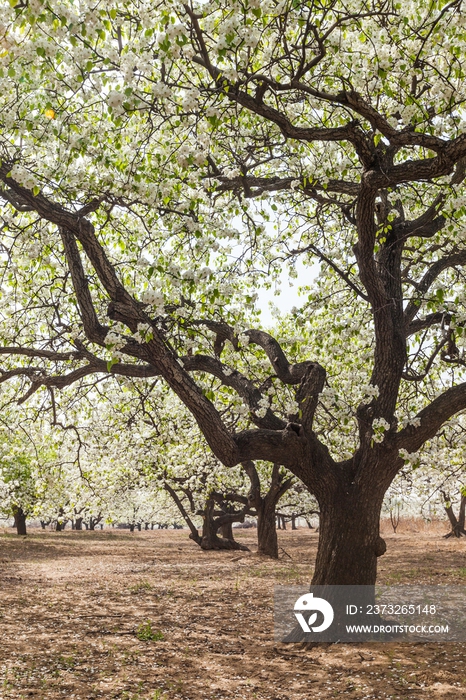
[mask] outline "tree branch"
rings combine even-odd
[[[399,432],[395,437],[395,442],[398,449],[405,449],[410,453],[416,452],[426,441],[434,437],[441,426],[454,415],[460,411],[466,409],[466,383],[462,383],[447,390],[435,399],[425,408],[417,414],[416,418],[420,419],[421,422],[419,427],[409,425]]]
[[[191,538],[200,546],[202,537],[199,534],[198,530],[192,521],[182,503],[175,490],[165,481],[164,486],[165,490],[169,493],[172,498],[177,506],[181,514],[191,531]]]
[[[441,273],[446,269],[460,265],[466,264],[466,249],[444,257],[433,263],[417,286],[418,298],[422,298],[426,294],[430,287]],[[416,299],[409,302],[404,313],[404,319],[405,327],[409,329],[411,327],[411,323],[415,317],[419,309],[419,305],[415,304]]]

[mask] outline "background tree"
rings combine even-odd
[[[6,404],[1,407],[0,438],[0,511],[7,517],[12,517],[18,535],[27,535],[26,521],[28,517],[34,517],[42,512],[45,493],[45,476],[60,463],[60,437],[52,432],[46,421],[33,420],[35,411],[25,412],[17,408],[11,400],[14,386],[10,386],[10,401],[4,396],[2,397]]]

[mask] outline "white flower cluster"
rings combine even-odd
[[[158,98],[167,99],[171,97],[172,93],[171,89],[163,82],[158,82],[153,85],[152,90],[153,95]]]
[[[183,110],[188,111],[195,111],[198,106],[198,101],[200,93],[196,88],[192,90],[186,91],[182,99],[182,106]]]
[[[257,410],[255,410],[255,413],[258,418],[264,418],[270,405],[270,402],[268,397],[262,397],[258,402],[258,404],[260,408]]]
[[[204,267],[199,271],[197,279],[201,280],[205,280],[211,277],[212,273],[212,270],[208,267]]]
[[[452,204],[453,204],[454,209],[457,209],[462,208],[466,206],[466,195],[462,195],[456,198]]]
[[[108,95],[107,100],[107,104],[111,107],[114,112],[118,114],[122,111],[122,106],[125,98],[123,94],[117,91],[111,91]]]
[[[154,307],[158,315],[162,315],[164,312],[164,296],[161,291],[151,290],[147,290],[142,293],[141,299],[143,303]]]
[[[176,309],[176,313],[179,317],[183,318],[187,318],[190,316],[190,312],[187,308],[183,307],[178,307],[180,308]]]
[[[38,259],[37,258],[40,253],[41,247],[39,243],[35,241],[29,248],[27,252],[27,257],[31,260],[33,260]]]
[[[191,144],[186,142],[179,147],[176,156],[177,160],[180,166],[184,168],[190,163],[190,159],[195,165],[201,165],[205,162],[206,158],[206,151],[198,148],[195,144]]]
[[[27,189],[33,189],[36,184],[36,181],[33,175],[29,172],[21,165],[16,164],[11,167],[11,177],[22,186]]]
[[[417,454],[415,453],[408,453],[406,449],[400,449],[399,452],[399,456],[407,463],[413,465],[418,463],[419,462],[419,458]]]
[[[238,18],[233,14],[224,20],[219,28],[219,34],[217,43],[216,47],[217,51],[221,51],[228,48],[230,41],[226,38],[232,36],[236,34],[238,30]]]
[[[286,405],[286,409],[288,414],[292,414],[293,415],[298,413],[299,409],[299,404],[295,401],[288,401]]]
[[[115,330],[110,330],[107,334],[104,341],[107,348],[117,351],[121,349],[126,344],[126,340],[119,334],[114,331]]]
[[[413,103],[404,107],[402,110],[402,114],[403,122],[407,125],[412,119],[419,111],[419,109],[417,105]]]
[[[244,27],[241,32],[241,33],[245,47],[255,48],[260,40],[260,32],[256,28],[252,27]]]
[[[373,437],[374,442],[380,443],[384,440],[384,432],[390,428],[390,424],[383,418],[373,419],[372,427],[374,432]]]
[[[138,323],[137,328],[137,332],[132,336],[137,342],[142,343],[148,342],[152,339],[153,335],[152,328],[150,324],[146,323]]]
[[[244,347],[248,346],[250,341],[249,337],[246,333],[242,333],[238,335],[238,340],[241,346]]]
[[[36,16],[39,15],[42,10],[42,4],[41,0],[29,0],[28,7],[30,13]]]
[[[376,399],[379,395],[379,387],[376,385],[368,385],[363,387],[363,394],[366,396],[375,397]]]
[[[166,35],[171,41],[181,36],[188,34],[188,31],[184,25],[180,23],[169,23],[166,28]]]
[[[410,418],[406,417],[401,421],[401,428],[404,428],[410,425],[414,427],[420,427],[421,423],[421,419],[418,417],[414,417]]]
[[[227,68],[223,70],[223,74],[227,80],[232,81],[230,82],[235,82],[239,79],[239,75],[238,71],[234,68]]]

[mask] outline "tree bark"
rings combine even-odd
[[[278,539],[276,526],[275,503],[270,504],[266,499],[262,499],[262,502],[257,509],[257,526],[258,548],[258,553],[264,555],[274,558],[278,558]]]
[[[95,517],[91,516],[89,519],[89,529],[95,532],[95,528],[97,524],[99,524],[102,519],[102,514],[100,513]]]
[[[278,559],[278,544],[276,524],[276,506],[280,499],[293,483],[293,478],[284,478],[278,463],[273,463],[270,486],[265,496],[261,496],[261,484],[254,462],[248,461],[242,464],[243,468],[248,475],[252,486],[248,495],[248,504],[256,509],[257,521],[258,553]],[[280,516],[278,522],[280,528]]]
[[[241,544],[232,538],[219,537],[217,533],[219,529],[229,525],[236,521],[241,520],[237,513],[233,514],[225,514],[215,519],[214,512],[216,504],[214,496],[212,494],[207,500],[203,518],[203,523],[202,536],[200,545],[203,550],[238,550],[249,551],[249,548]],[[241,519],[244,521],[244,514]]]
[[[444,507],[452,527],[451,531],[443,536],[446,538],[454,537],[459,538],[466,535],[465,525],[466,505],[466,495],[462,495],[461,498],[459,513],[459,517],[457,519],[454,513],[450,498],[443,490],[442,493],[444,500]]]
[[[321,503],[320,514],[319,541],[314,575],[312,581],[313,585],[376,585],[377,559],[386,552],[386,545],[379,533],[381,507],[385,491],[382,487],[377,494],[346,493],[343,489],[337,491],[332,497]]]
[[[234,540],[233,529],[233,522],[229,522],[224,524],[220,527],[221,536],[226,539]]]
[[[77,517],[75,523],[75,530],[82,531],[82,527],[83,519],[82,517]]]
[[[58,517],[56,523],[56,531],[60,531],[64,530],[65,525],[66,521],[59,520],[63,517],[64,513],[64,510],[61,506],[58,513]]]
[[[21,507],[17,506],[13,508],[14,521],[17,532],[17,535],[27,535],[26,524],[26,515]]]

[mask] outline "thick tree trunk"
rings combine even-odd
[[[66,522],[65,520],[60,520],[63,516],[64,515],[64,511],[63,507],[60,507],[57,520],[56,527],[56,531],[60,531],[64,530],[64,529]]]
[[[446,538],[455,537],[459,538],[466,535],[465,523],[466,507],[466,496],[462,494],[458,520],[454,513],[450,498],[443,492],[442,492],[445,502],[444,507],[452,527],[452,530],[444,536]]]
[[[221,526],[220,531],[223,538],[227,539],[234,540],[233,529],[233,524],[234,523],[230,522]]]
[[[320,497],[320,511],[319,540],[314,574],[311,585],[326,586],[354,585],[367,587],[362,594],[366,603],[374,601],[378,557],[385,553],[386,545],[379,533],[381,507],[386,488],[382,485],[376,487],[372,482],[371,489],[361,493],[354,484],[344,487],[341,483],[333,492]],[[285,641],[290,642],[303,642],[306,636],[298,625],[288,636]],[[336,619],[337,625],[342,625],[342,632],[345,632],[345,618]],[[335,591],[329,589],[326,598],[331,602]],[[338,598],[333,606],[338,611]]]
[[[296,522],[296,518],[293,514],[291,517],[291,526],[292,530],[297,530]]]
[[[220,528],[227,524],[232,524],[227,521],[224,523],[220,522],[221,518],[214,519],[214,512],[216,504],[212,495],[207,501],[204,513],[202,536],[200,544],[201,548],[205,550],[238,550],[249,551],[249,548],[230,538],[219,537],[217,533]],[[229,517],[227,515],[223,517]]]
[[[27,535],[26,524],[26,515],[21,507],[15,507],[13,513],[14,517],[14,521],[18,536],[19,535]]]
[[[381,507],[384,493],[364,497],[360,495],[351,497],[341,489],[326,503],[321,502],[320,517],[319,540],[314,576],[311,583],[315,585],[375,585],[377,569],[377,558],[386,552],[386,545],[379,533]]]
[[[77,517],[75,523],[75,530],[83,531],[82,530],[83,517]]]
[[[268,504],[265,498],[257,509],[257,526],[258,548],[258,553],[269,556],[274,558],[278,558],[278,541],[276,525],[275,504]]]

